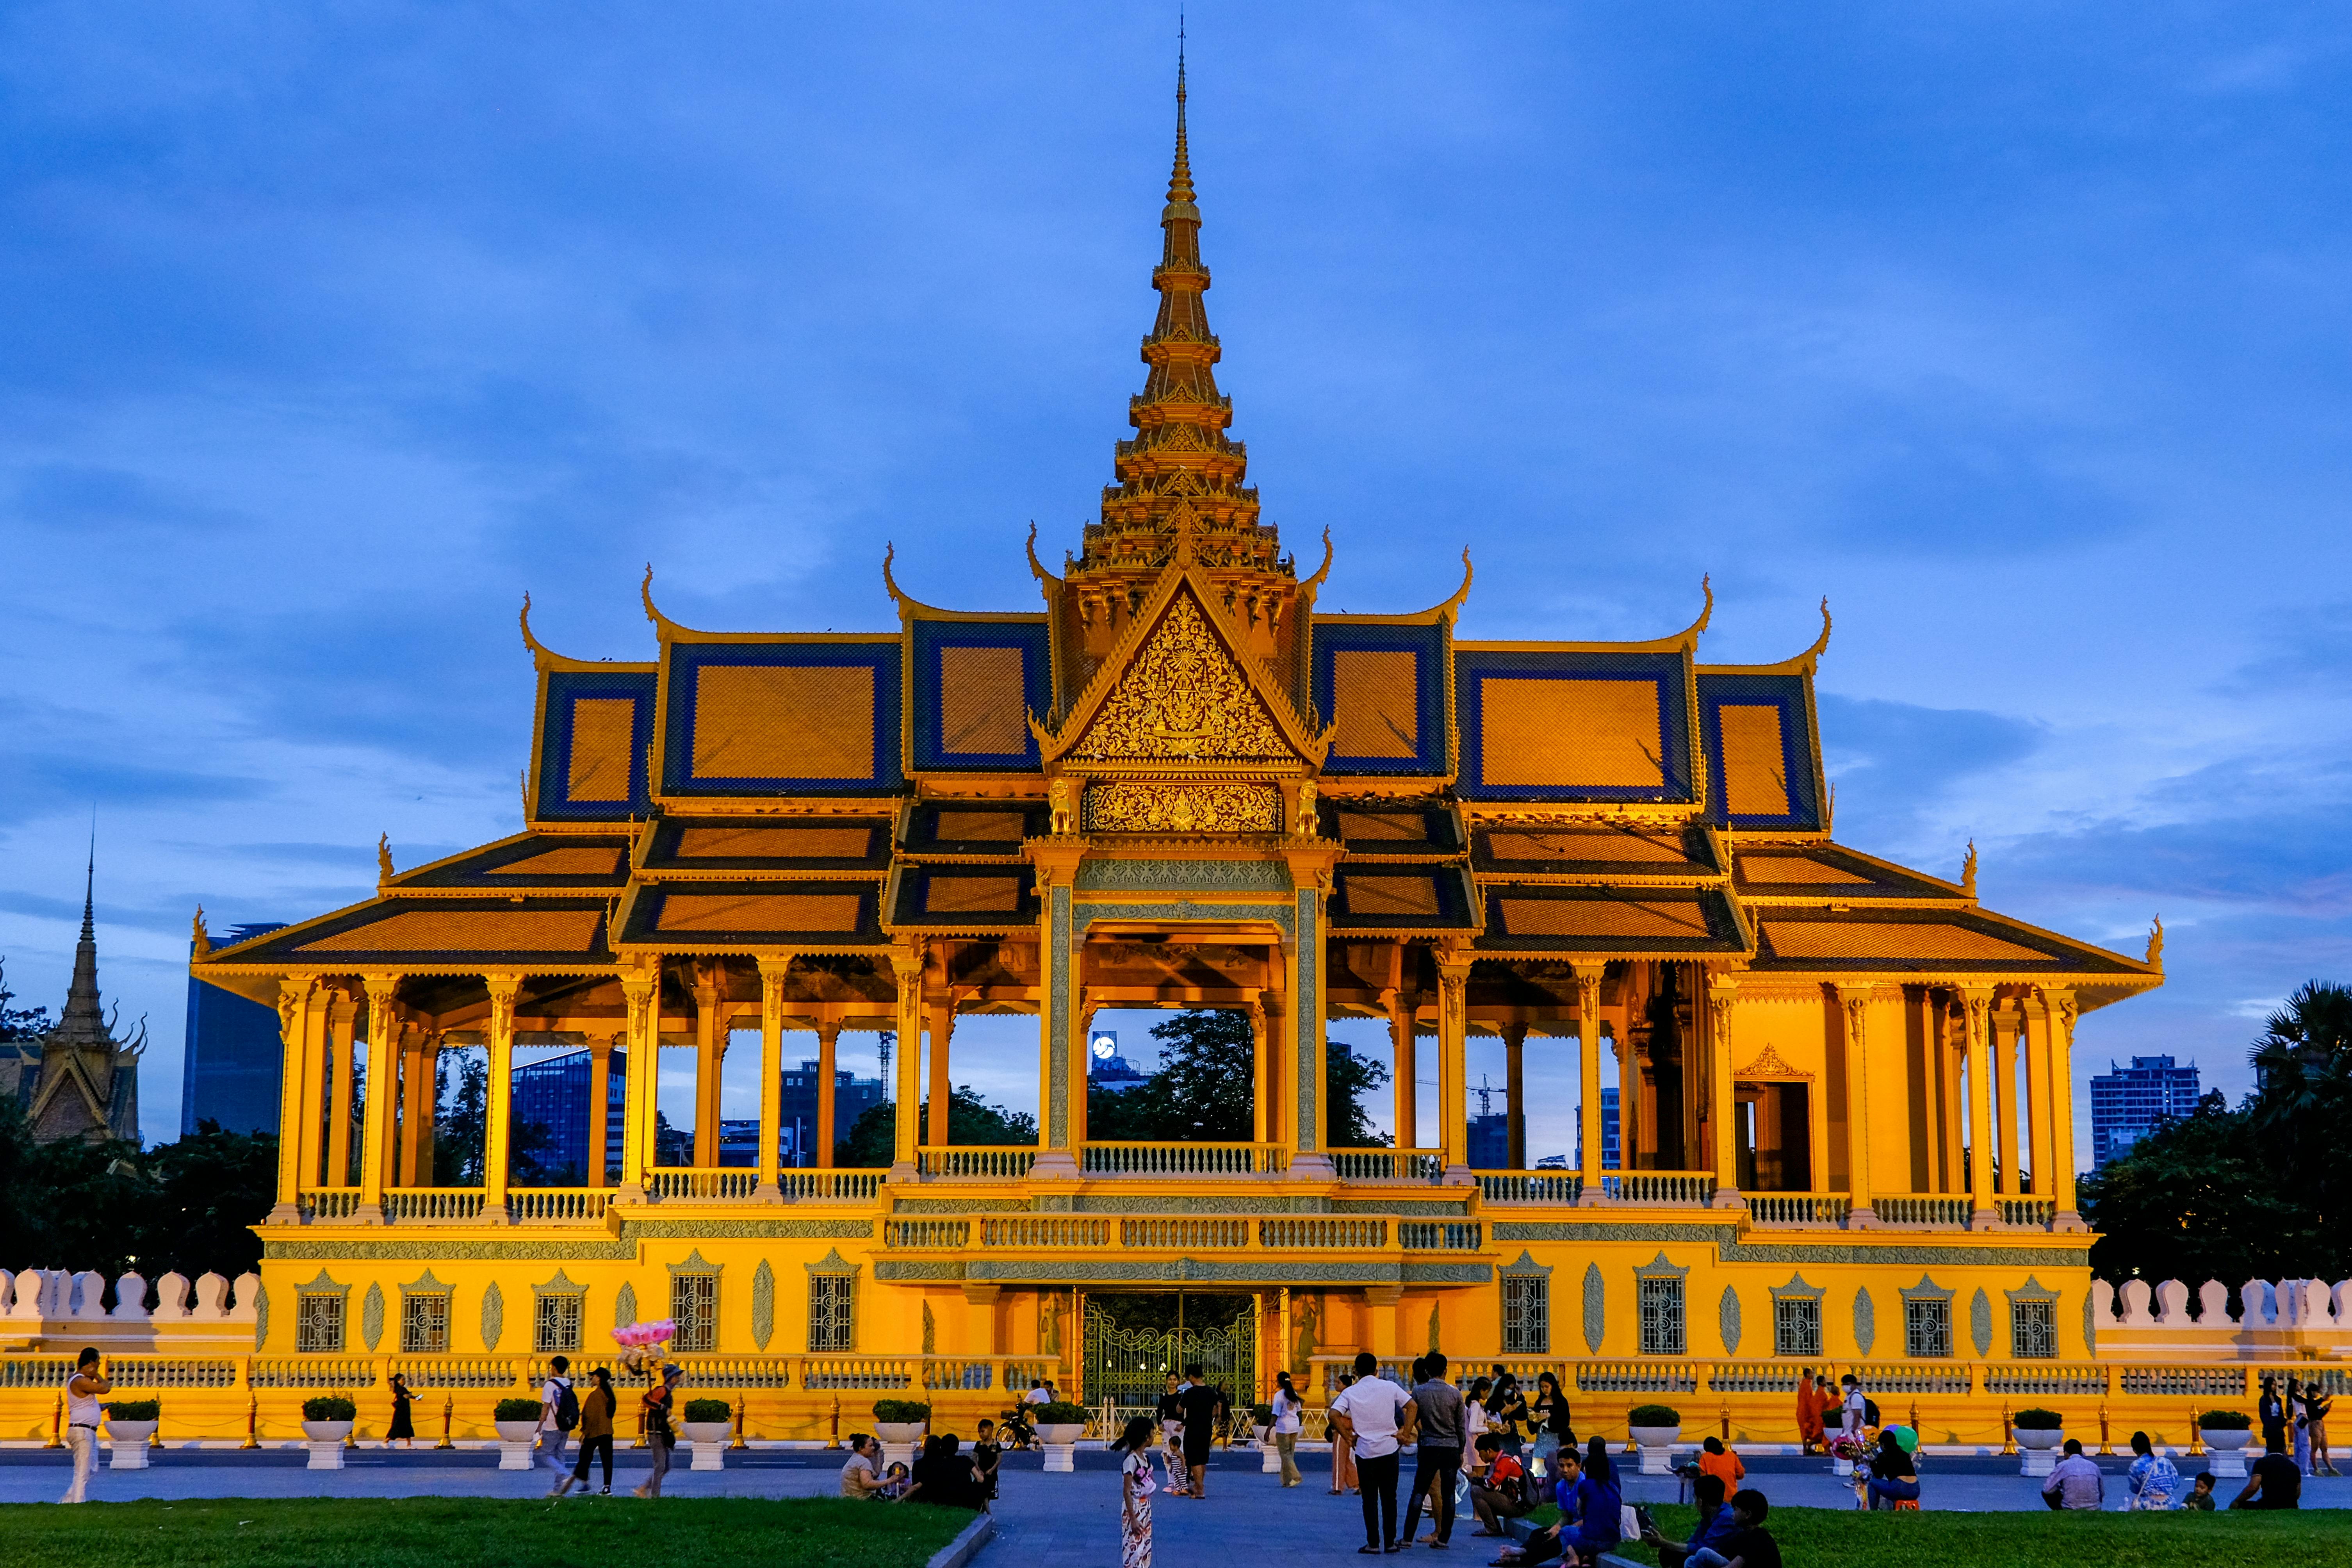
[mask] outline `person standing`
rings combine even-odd
[[[1449,1363],[1443,1352],[1432,1351],[1425,1359],[1425,1378],[1412,1390],[1411,1396],[1416,1409],[1418,1437],[1416,1468],[1404,1523],[1397,1539],[1403,1542],[1414,1541],[1423,1500],[1430,1502],[1434,1530],[1433,1546],[1449,1546],[1455,1514],[1454,1500],[1455,1479],[1464,1457],[1465,1406],[1462,1393],[1445,1379]]]
[[[1121,1510],[1121,1568],[1151,1568],[1153,1542],[1151,1495],[1157,1489],[1148,1454],[1153,1433],[1152,1419],[1139,1415],[1129,1418],[1115,1448],[1123,1452],[1120,1468]]]
[[[2276,1453],[2287,1451],[2288,1444],[2285,1408],[2279,1395],[2275,1375],[2266,1374],[2261,1380],[2257,1412],[2266,1452]]]
[[[1803,1368],[1796,1390],[1796,1410],[1798,1429],[1802,1454],[1810,1456],[1825,1438],[1812,1368]]]
[[[2332,1405],[2332,1396],[2325,1396],[2315,1381],[2306,1383],[2304,1394],[2305,1411],[2310,1444],[2310,1454],[2315,1474],[2336,1476],[2340,1473],[2333,1465],[2326,1427],[2326,1420]]]
[[[1825,1373],[1815,1377],[1816,1425],[1822,1430],[1824,1447],[1827,1441],[1828,1424],[1834,1420],[1842,1422],[1843,1399]]]
[[[2314,1473],[2312,1460],[2307,1406],[2311,1385],[2290,1376],[2284,1405],[2292,1438],[2292,1454],[2300,1474],[2307,1478]]]
[[[1222,1391],[1205,1383],[1204,1369],[1198,1363],[1186,1367],[1186,1385],[1180,1396],[1184,1464],[1190,1494],[1195,1500],[1205,1500],[1205,1474],[1213,1440],[1227,1404]]]
[[[1528,1500],[1531,1507],[1540,1502],[1549,1477],[1556,1472],[1559,1453],[1575,1451],[1578,1442],[1568,1401],[1555,1374],[1548,1370],[1538,1375],[1532,1415],[1538,1425],[1534,1447],[1534,1463],[1528,1466],[1526,1488]]]
[[[1351,1443],[1355,1466],[1359,1473],[1367,1543],[1359,1554],[1376,1554],[1401,1550],[1396,1514],[1400,1439],[1405,1434],[1412,1401],[1402,1389],[1379,1375],[1379,1360],[1371,1352],[1363,1351],[1355,1357],[1355,1380],[1334,1397],[1329,1407],[1332,1422]]]
[[[73,1474],[70,1485],[60,1501],[73,1505],[86,1501],[86,1489],[94,1466],[96,1435],[101,1416],[100,1396],[112,1393],[112,1384],[100,1369],[100,1352],[94,1347],[85,1347],[79,1352],[75,1371],[68,1382],[66,1442],[72,1454]]]
[[[1842,1433],[1859,1443],[1866,1423],[1867,1402],[1858,1378],[1850,1373],[1842,1379],[1844,1394],[1842,1405]]]
[[[541,1458],[559,1478],[548,1495],[559,1496],[569,1488],[569,1470],[564,1456],[572,1428],[579,1425],[578,1397],[568,1374],[569,1358],[560,1354],[551,1358],[550,1373],[541,1388],[541,1406],[539,1427]]]
[[[1182,1449],[1181,1393],[1184,1385],[1177,1373],[1171,1371],[1167,1376],[1165,1388],[1157,1404],[1156,1415],[1169,1481],[1168,1491],[1171,1496],[1185,1495],[1185,1468],[1180,1459]]]
[[[1352,1493],[1360,1490],[1360,1479],[1355,1466],[1353,1447],[1339,1424],[1327,1424],[1327,1434],[1330,1447],[1332,1466],[1332,1482],[1329,1495],[1339,1496],[1343,1490]],[[1343,1393],[1354,1381],[1352,1373],[1341,1373],[1337,1375],[1337,1390]]]
[[[991,1419],[984,1418],[980,1421],[971,1458],[980,1510],[987,1510],[998,1496],[998,1477],[1003,1448],[997,1439],[994,1424]]]
[[[394,1442],[405,1442],[412,1449],[415,1434],[413,1424],[413,1405],[415,1398],[408,1386],[403,1373],[394,1372],[389,1381],[389,1390],[393,1403],[393,1418],[385,1436],[384,1445],[387,1448]]]
[[[658,1498],[670,1463],[670,1452],[675,1441],[670,1421],[677,1384],[683,1379],[683,1369],[672,1362],[662,1366],[659,1378],[648,1387],[642,1400],[642,1415],[652,1468],[648,1479],[635,1489],[635,1496]]]
[[[617,1410],[617,1398],[611,1383],[609,1368],[598,1367],[591,1374],[593,1385],[584,1397],[576,1398],[580,1443],[576,1469],[566,1477],[551,1495],[564,1497],[575,1483],[585,1492],[592,1461],[601,1455],[603,1472],[602,1495],[610,1495],[614,1460],[613,1441],[614,1424]]]
[[[1283,1489],[1299,1486],[1303,1479],[1296,1460],[1296,1445],[1303,1425],[1303,1403],[1295,1392],[1289,1372],[1282,1371],[1276,1373],[1276,1384],[1271,1403],[1273,1418],[1272,1436],[1279,1456]]]

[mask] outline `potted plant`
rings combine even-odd
[[[731,1410],[723,1399],[704,1397],[686,1401],[681,1413],[680,1434],[692,1447],[691,1469],[723,1469],[723,1453],[730,1436]]]
[[[1672,1473],[1671,1450],[1680,1433],[1680,1415],[1675,1409],[1659,1405],[1644,1405],[1634,1407],[1628,1415],[1630,1436],[1641,1451],[1641,1473],[1663,1475]]]
[[[147,1444],[160,1422],[160,1402],[154,1399],[115,1401],[106,1405],[110,1447],[109,1468],[147,1468]]]
[[[2243,1478],[2248,1473],[2244,1453],[2252,1437],[2251,1416],[2239,1410],[2209,1410],[2197,1416],[2201,1441],[2210,1453],[2209,1469],[2215,1478]]]
[[[307,1468],[314,1469],[343,1468],[343,1447],[358,1414],[352,1400],[338,1394],[310,1398],[304,1403],[302,1426],[308,1443],[310,1456]]]
[[[893,1462],[910,1462],[916,1447],[924,1438],[931,1409],[928,1402],[883,1398],[873,1405],[877,1438],[883,1445],[885,1467]]]
[[[1074,1472],[1074,1446],[1084,1438],[1088,1414],[1083,1406],[1062,1400],[1029,1407],[1028,1413],[1045,1453],[1043,1469],[1051,1472]]]
[[[500,1400],[493,1410],[493,1425],[499,1440],[501,1455],[499,1468],[502,1470],[529,1470],[531,1467],[531,1454],[544,1410],[539,1400],[516,1397]]]
[[[2057,1452],[2064,1440],[2063,1417],[2057,1412],[2034,1408],[2019,1411],[2011,1418],[2014,1438],[2023,1456],[2021,1474],[2031,1477],[2048,1476],[2054,1468]]]

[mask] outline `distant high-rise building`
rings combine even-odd
[[[1601,1091],[1601,1169],[1612,1170],[1620,1168],[1620,1089],[1605,1087]],[[1579,1117],[1574,1167],[1581,1169],[1583,1161],[1582,1122]]]
[[[518,1131],[514,1157],[518,1166],[530,1170],[530,1183],[553,1185],[590,1184],[596,1180],[589,1172],[589,1100],[592,1068],[590,1051],[583,1049],[524,1063],[514,1069],[511,1096],[512,1124]],[[615,1178],[621,1168],[625,1138],[627,1064],[625,1052],[614,1052],[608,1063],[604,1181]],[[543,1136],[533,1134],[531,1148],[524,1148],[519,1131],[535,1125],[546,1129]]]
[[[181,1136],[195,1133],[201,1121],[211,1121],[229,1132],[274,1134],[278,1131],[283,1048],[280,1019],[275,1009],[191,975],[188,983],[180,1124]],[[283,928],[284,922],[259,922],[233,927],[217,945],[227,946]]]
[[[816,1144],[818,1064],[811,1058],[780,1074],[779,1163],[784,1168],[814,1167],[818,1163]],[[846,1069],[835,1069],[835,1140],[845,1140],[865,1111],[886,1101],[885,1086],[881,1078],[858,1079]],[[719,1129],[719,1157],[720,1165],[751,1167],[758,1164],[759,1119],[723,1119]]]
[[[2093,1167],[2097,1169],[2124,1153],[2166,1118],[2185,1118],[2193,1112],[2200,1094],[2200,1071],[2194,1063],[2179,1068],[2171,1056],[2134,1057],[2128,1068],[2117,1068],[2111,1059],[2109,1073],[2090,1078]]]
[[[1090,1035],[1088,1044],[1088,1079],[1090,1087],[1114,1090],[1129,1089],[1148,1081],[1147,1076],[1137,1069],[1120,1052],[1118,1033],[1110,1030],[1096,1030]]]
[[[1468,1118],[1468,1160],[1472,1170],[1496,1171],[1509,1169],[1509,1137],[1507,1114],[1501,1111],[1487,1111]]]

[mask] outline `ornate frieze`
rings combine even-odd
[[[1287,762],[1297,757],[1237,664],[1224,649],[1190,593],[1180,593],[1134,657],[1070,755],[1073,761],[1098,763],[1219,760]],[[1118,831],[1105,822],[1088,825]]]
[[[1282,823],[1282,795],[1274,785],[1262,784],[1186,784],[1097,780],[1087,787],[1082,813],[1084,828],[1096,833],[1278,832]]]

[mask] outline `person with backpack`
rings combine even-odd
[[[597,1367],[591,1374],[595,1385],[576,1404],[580,1443],[576,1468],[560,1483],[551,1495],[563,1497],[575,1483],[585,1492],[592,1461],[601,1457],[603,1471],[602,1495],[610,1496],[614,1459],[613,1433],[618,1405],[608,1367]]]
[[[560,1478],[549,1495],[553,1496],[568,1487],[569,1469],[564,1454],[572,1430],[580,1424],[579,1400],[568,1374],[569,1358],[560,1354],[551,1358],[550,1374],[541,1386],[541,1412],[539,1429],[542,1459]]]

